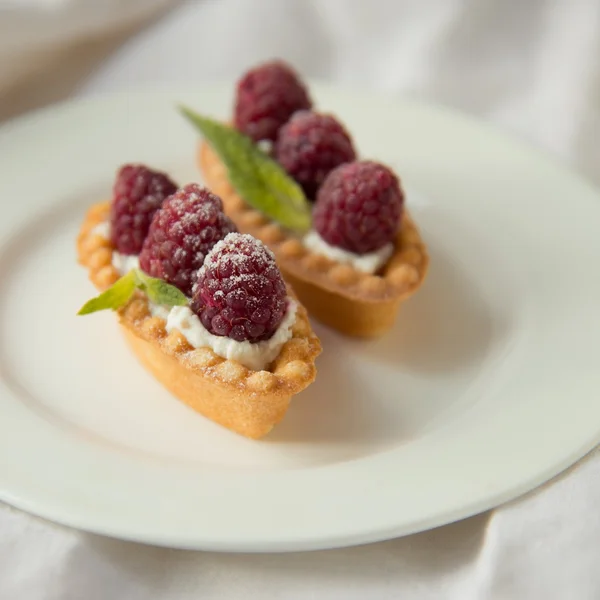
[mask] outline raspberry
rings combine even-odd
[[[313,212],[314,227],[322,238],[331,245],[359,254],[375,251],[392,242],[399,228],[404,200],[404,196],[397,177],[392,171],[380,164],[368,161],[358,161],[340,166],[330,173],[319,191]]]
[[[206,256],[216,243],[231,232],[236,231],[236,227],[222,211],[222,200],[208,190],[196,184],[189,184],[179,190],[165,201],[154,217],[140,255],[140,266],[149,275],[163,280],[177,287],[190,298],[192,294],[192,287],[197,278],[197,272],[204,262]]]
[[[349,162],[355,159],[355,153],[350,136],[344,128],[334,117],[309,111],[299,111],[281,128],[275,146],[275,157],[284,168],[303,188],[308,198],[314,200],[320,186],[331,170],[341,164]]]
[[[228,337],[237,341],[249,341],[253,343],[269,339],[275,332],[283,319],[287,306],[286,287],[271,251],[258,240],[247,234],[231,233],[213,248],[199,273],[198,281],[190,308],[198,315],[205,328],[215,335]]]
[[[234,121],[237,128],[255,141],[266,140],[275,140],[279,129],[295,111],[310,108],[312,104],[306,89],[293,69],[288,65],[280,61],[274,61],[260,65],[244,74],[237,84],[237,92],[234,111]]]
[[[164,199],[175,192],[177,187],[166,174],[152,170],[142,165],[124,165],[117,174],[113,189],[113,198],[110,217],[112,242],[117,251],[123,254],[132,255],[139,254],[155,213],[160,207]]]

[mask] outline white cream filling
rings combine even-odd
[[[155,304],[148,300],[149,309],[152,317],[159,317],[166,321],[167,321],[170,313],[171,307],[168,306]]]
[[[106,239],[110,238],[110,221],[103,221],[94,226],[90,233],[98,235]]]
[[[254,343],[247,341],[240,342],[224,336],[217,336],[211,333],[205,328],[197,315],[187,306],[175,306],[170,308],[162,306],[150,306],[151,314],[166,319],[166,331],[178,330],[194,348],[209,347],[218,355],[226,359],[236,360],[250,369],[258,371],[266,368],[279,354],[283,345],[292,337],[292,327],[295,322],[298,305],[294,300],[288,298],[288,307],[284,318],[276,331],[270,339]]]
[[[128,255],[119,253],[115,250],[112,255],[112,263],[114,267],[118,270],[121,275],[124,275],[133,269],[139,269],[139,255]]]
[[[292,327],[295,322],[298,305],[293,299],[288,298],[288,307],[283,320],[274,334],[270,339],[254,343],[247,341],[241,342],[222,336],[217,336],[209,332],[202,324],[198,316],[194,314],[188,306],[177,306],[171,307],[149,303],[150,315],[162,318],[166,321],[166,331],[170,332],[175,329],[179,331],[194,348],[209,347],[218,355],[226,359],[235,360],[253,370],[261,370],[267,367],[279,354],[283,346],[292,336]],[[115,268],[123,275],[135,268],[139,268],[139,257],[135,255],[125,255],[113,250],[112,261]],[[93,232],[108,239],[110,235],[110,227],[108,222],[103,222],[94,227]]]
[[[394,249],[393,243],[390,243],[375,251],[360,255],[329,244],[321,237],[317,231],[311,230],[303,239],[303,245],[312,252],[326,256],[331,259],[341,263],[351,264],[356,269],[369,274],[374,273],[386,263],[393,253]]]
[[[139,257],[136,255],[130,255],[122,254],[113,249],[112,258],[112,264],[122,276],[131,270],[139,268]],[[97,224],[91,231],[92,234],[98,235],[106,239],[110,239],[110,221],[104,221]]]

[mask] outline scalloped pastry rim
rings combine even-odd
[[[279,355],[268,370],[254,371],[233,360],[220,357],[207,347],[193,348],[178,330],[167,333],[164,319],[150,315],[147,296],[137,291],[133,298],[123,307],[117,311],[120,323],[138,337],[161,348],[165,354],[175,359],[183,366],[225,387],[234,387],[238,393],[242,387],[252,394],[293,396],[306,388],[316,377],[315,359],[321,353],[321,344],[310,325],[306,309],[299,303],[295,322],[292,329],[293,336],[282,348]],[[113,246],[110,240],[94,232],[96,226],[107,220],[110,207],[110,202],[101,202],[91,206],[88,210],[77,238],[78,262],[87,269],[89,278],[100,292],[111,286],[120,276],[112,263]],[[288,294],[296,299],[292,289],[288,286]]]
[[[296,235],[286,230],[249,205],[237,193],[229,182],[225,167],[206,141],[200,140],[198,148],[198,162],[207,183],[223,200],[227,214],[242,229],[267,244],[275,254],[278,262],[283,269],[299,279],[350,299],[371,303],[396,301],[401,302],[413,295],[422,284],[428,271],[429,257],[424,241],[414,221],[405,208],[401,224],[394,243],[394,252],[383,268],[381,274],[369,274],[362,272],[347,264],[343,264],[307,249]]]

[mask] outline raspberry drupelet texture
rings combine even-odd
[[[397,176],[387,167],[371,161],[358,161],[340,166],[332,171],[320,188],[313,211],[314,228],[327,243],[358,254],[363,254],[377,250],[393,241],[400,225],[404,201],[404,196]]]
[[[332,116],[309,111],[299,111],[281,128],[275,146],[275,157],[283,167],[303,188],[308,199],[314,200],[319,188],[331,170],[340,165],[354,160],[356,155],[351,138],[343,126]]]
[[[224,213],[221,199],[206,189],[196,184],[190,184],[180,189],[166,200],[154,216],[140,254],[140,266],[149,275],[163,280],[177,287],[190,298],[192,294],[192,288],[197,278],[198,271],[204,262],[206,256],[217,242],[225,238],[227,234],[236,231],[236,227]]]
[[[152,170],[142,165],[131,164],[122,166],[117,174],[113,189],[113,197],[110,213],[111,240],[118,253],[129,255],[136,255],[140,252],[154,215],[165,199],[176,191],[177,185],[164,173]]]
[[[274,255],[262,242],[247,234],[231,233],[214,247],[200,271],[191,306],[207,330],[215,335],[228,337],[237,341],[257,342],[269,339],[276,332],[284,317],[288,304],[285,284],[275,261]]]
[[[244,74],[237,84],[236,97],[234,112],[234,121],[236,128],[251,137],[254,141],[267,140],[274,141],[280,128],[290,117],[296,111],[310,108],[312,103],[305,87],[293,69],[288,65],[280,61],[272,61],[258,66]]]

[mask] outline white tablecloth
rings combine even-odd
[[[236,77],[247,65],[277,55],[293,62],[304,74],[396,94],[404,94],[439,101],[485,117],[549,150],[600,184],[600,0],[232,0],[183,2],[127,0],[0,0],[0,120],[58,99],[159,82],[200,82],[206,79]],[[600,452],[535,493],[495,511],[419,535],[360,548],[290,555],[228,555],[172,551],[111,540],[58,527],[6,507],[0,507],[0,599],[60,600],[149,600],[302,598],[337,599],[491,599],[598,600],[600,590]]]

